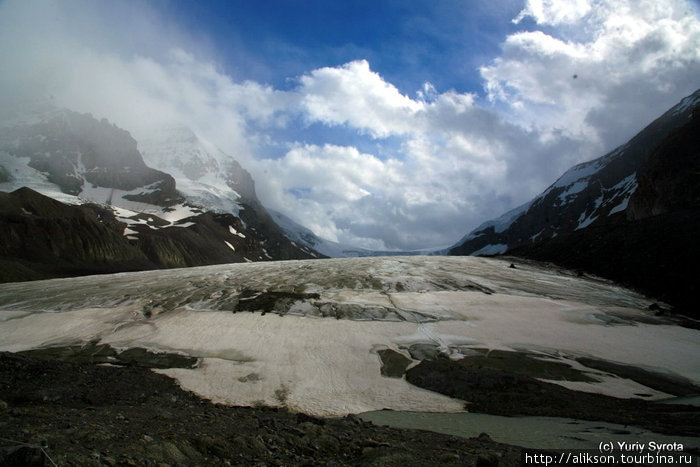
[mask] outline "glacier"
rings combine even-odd
[[[555,382],[570,388],[628,398],[667,399],[669,395],[631,380],[582,366],[575,358],[586,356],[678,375],[697,383],[700,379],[697,357],[700,351],[700,331],[681,327],[649,311],[650,299],[612,283],[520,261],[512,269],[508,260],[473,257],[409,256],[249,263],[0,284],[0,349],[9,351],[100,342],[118,349],[141,347],[155,351],[183,353],[200,359],[197,368],[156,370],[174,378],[185,388],[214,401],[227,404],[280,406],[317,415],[340,415],[384,409],[438,412],[462,412],[466,402],[417,388],[404,379],[382,376],[379,351],[389,349],[411,358],[407,348],[414,344],[432,344],[452,360],[462,358],[469,349],[532,351],[544,359],[559,361],[592,375],[594,382]]]

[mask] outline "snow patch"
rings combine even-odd
[[[561,188],[566,187],[582,180],[587,180],[594,174],[598,172],[603,164],[600,163],[599,159],[586,162],[576,165],[568,170],[547,189],[543,194],[543,195],[555,188]]]
[[[246,238],[247,237],[243,234],[237,231],[233,226],[229,225],[229,231],[232,235],[236,235],[242,238]]]
[[[607,201],[609,203],[618,200],[620,200],[618,204],[609,211],[607,215],[611,215],[623,211],[627,208],[630,197],[635,192],[638,185],[636,177],[636,173],[633,173],[621,181],[610,189],[614,194],[611,199]]]
[[[128,200],[123,196],[144,193],[149,191],[149,187],[141,187],[129,191],[103,187],[93,186],[90,184],[86,184],[78,197],[80,204],[89,202],[102,205],[111,209],[122,209],[125,214],[127,210],[131,215],[119,216],[125,218],[134,216],[140,214],[145,214],[149,216],[156,216],[173,224],[176,222],[186,218],[196,216],[202,213],[202,209],[185,203],[181,203],[168,207],[164,207],[147,203]],[[148,224],[147,218],[139,221],[132,221]]]
[[[224,241],[224,242],[231,250],[235,251],[235,249],[233,245],[227,241]]]
[[[490,244],[470,254],[472,256],[493,255],[502,254],[506,252],[508,247],[507,244]]]
[[[569,197],[573,197],[575,194],[579,193],[585,189],[589,185],[588,180],[579,180],[571,185],[567,190],[563,192],[558,196],[558,200],[559,204],[566,203],[570,201]]]
[[[543,233],[545,229],[542,229],[537,233],[531,236],[530,239],[533,242],[535,242],[539,236]]]
[[[615,213],[624,211],[627,208],[629,200],[629,197],[625,197],[619,204],[611,209],[608,214],[609,215],[615,214]]]

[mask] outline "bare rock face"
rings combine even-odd
[[[243,168],[235,159],[230,159],[225,163],[224,170],[226,177],[226,181],[230,188],[231,188],[241,195],[242,199],[250,201],[257,200],[254,181],[250,173]]]
[[[90,265],[93,271],[129,270],[152,266],[144,254],[132,247],[119,230],[102,222],[100,214],[85,206],[68,206],[27,188],[23,188],[11,193],[0,193],[0,234],[3,239],[0,249],[0,257],[6,263],[0,278],[5,281],[25,279],[25,274],[15,275],[17,269],[29,268],[35,271],[34,278],[50,277],[55,270],[79,270]]]
[[[630,198],[627,214],[628,220],[637,220],[677,211],[688,210],[696,210],[700,208],[700,109],[695,109],[691,120],[677,131],[669,135],[650,157],[646,165],[639,175],[638,180],[638,188]]]

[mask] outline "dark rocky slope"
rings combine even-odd
[[[0,192],[0,233],[4,241],[0,245],[0,281],[6,282],[88,274],[117,272],[170,267],[183,267],[234,262],[279,259],[303,259],[312,257],[295,247],[285,238],[265,229],[265,223],[257,220],[254,213],[243,211],[254,228],[244,237],[231,233],[231,227],[242,231],[242,220],[230,214],[216,214],[208,212],[180,221],[189,227],[171,226],[155,229],[146,224],[129,226],[139,234],[131,239],[123,235],[126,225],[115,218],[113,212],[105,207],[92,204],[84,205],[66,205],[27,188],[22,188],[11,193]],[[169,223],[150,216],[156,225]]]
[[[490,441],[488,436],[466,439],[428,432],[380,427],[351,416],[341,419],[322,419],[276,409],[229,407],[212,404],[180,389],[173,380],[138,366],[120,368],[37,359],[0,352],[0,465],[51,465],[48,458],[59,465],[348,465],[402,466],[453,465],[520,466],[520,449]]]
[[[624,219],[571,232],[541,242],[512,249],[508,254],[557,263],[563,266],[593,273],[635,288],[670,304],[680,313],[700,317],[696,294],[700,286],[700,246],[697,241],[700,230],[700,111],[696,111],[692,120],[666,137],[651,155],[638,176],[639,186],[630,198]]]
[[[120,224],[116,223],[108,211],[88,206],[69,206],[42,195],[28,188],[22,188],[11,193],[0,192],[0,235],[3,240],[0,244],[0,260],[3,266],[0,270],[0,281],[13,281],[46,278],[58,275],[123,271],[156,267],[145,254],[130,244],[119,229]]]

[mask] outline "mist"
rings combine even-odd
[[[483,87],[465,90],[439,89],[426,80],[423,86],[408,93],[387,79],[361,54],[348,62],[308,67],[303,74],[288,76],[288,85],[278,89],[254,74],[276,56],[254,57],[242,49],[236,57],[247,56],[245,64],[221,53],[224,38],[188,31],[168,15],[168,2],[6,1],[0,3],[0,107],[4,114],[46,103],[106,118],[137,138],[163,126],[186,126],[240,162],[254,177],[260,200],[328,239],[372,249],[412,249],[451,245],[475,226],[532,198],[573,164],[600,156],[626,140],[698,86],[700,71],[700,21],[695,7],[689,2],[658,2],[657,7],[616,8],[617,2],[599,2],[589,8],[535,7],[538,2],[524,2],[516,21],[523,30],[500,38],[500,54],[484,58],[477,71]]]

